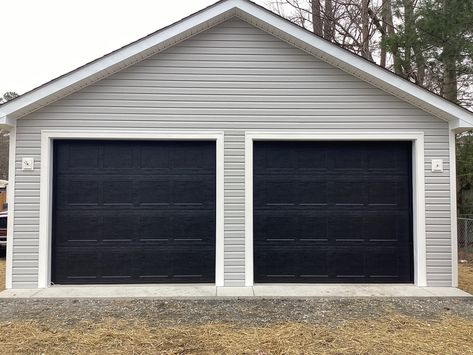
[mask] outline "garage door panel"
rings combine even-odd
[[[332,182],[328,183],[327,189],[329,194],[330,201],[336,205],[365,205],[367,201],[366,196],[366,184],[362,182],[342,181],[338,182]]]
[[[209,214],[205,215],[200,214],[198,215],[183,215],[177,218],[175,217],[172,224],[174,227],[172,233],[175,240],[181,242],[200,242],[204,241],[211,242],[211,240],[214,236],[212,234],[214,229],[215,221],[214,216]]]
[[[129,141],[55,141],[54,152],[53,275],[53,282],[74,284],[85,283],[194,282],[213,282],[215,273],[215,238],[216,218],[215,201],[216,195],[215,142],[151,141],[147,142]],[[81,160],[74,162],[81,151],[91,154],[94,163],[89,165]]]
[[[134,201],[133,200],[134,192],[132,188],[133,184],[133,180],[117,180],[113,181],[103,181],[101,185],[102,195],[102,203],[106,205],[113,205],[117,204],[124,205],[132,205]]]
[[[298,184],[297,195],[299,202],[300,200],[300,205],[327,205],[327,195],[326,182],[320,181],[306,181]]]
[[[171,200],[171,191],[172,181],[161,181],[156,179],[156,180],[137,181],[138,189],[138,203],[141,205],[170,205],[172,201]]]
[[[130,252],[129,248],[118,248],[102,248],[100,255],[100,275],[104,282],[126,282],[134,277],[135,272],[134,265],[137,261],[136,257],[136,253]]]
[[[272,248],[274,249],[261,248],[255,247],[255,260],[254,262],[256,271],[255,276],[256,281],[263,278],[268,282],[294,282],[297,278],[296,269],[297,271],[297,255],[290,250],[292,249],[281,250],[281,248]]]
[[[333,170],[338,172],[342,171],[357,170],[363,170],[366,164],[365,159],[366,157],[364,153],[365,151],[363,147],[358,146],[345,143],[341,143],[336,146],[331,147],[331,153]]]
[[[99,226],[98,229],[102,231],[102,238],[101,238],[103,242],[130,242],[133,240],[134,232],[134,228],[136,223],[136,219],[134,216],[128,217],[126,215],[120,216],[114,215],[116,216],[103,216],[101,219],[101,229]]]
[[[167,253],[161,252],[158,253],[153,250],[143,250],[142,254],[138,256],[142,258],[143,262],[139,264],[138,278],[141,282],[146,283],[151,281],[158,280],[162,282],[172,282],[172,256],[168,251]]]
[[[413,282],[411,162],[411,142],[254,142],[254,214],[253,218],[255,277],[256,282]],[[320,159],[316,163],[310,159]],[[272,159],[273,154],[278,156]]]
[[[86,280],[92,282],[99,278],[99,263],[100,257],[95,250],[89,250],[91,251],[84,250],[77,252],[62,252],[65,250],[57,249],[56,252],[57,257],[55,259],[55,277],[62,280],[69,280],[69,282],[74,282],[77,280],[85,281]]]
[[[216,153],[209,151],[204,151],[200,149],[192,149],[198,146],[198,143],[194,144],[190,141],[189,147],[185,147],[177,146],[170,151],[171,166],[170,167],[174,169],[183,169],[205,171],[205,170],[210,171],[215,168],[215,160],[213,156]]]
[[[211,200],[213,204],[215,197],[215,181],[208,181],[208,179],[202,178],[204,179],[186,180],[182,180],[173,182],[172,190],[173,202],[177,204],[183,205],[184,204],[206,206]]]
[[[363,216],[346,216],[330,216],[328,219],[328,230],[327,234],[329,239],[335,241],[355,241],[353,240],[363,241]]]
[[[328,241],[328,216],[324,216],[317,214],[311,213],[313,214],[299,216],[298,221],[298,229],[300,240],[304,242],[309,241],[318,241],[316,242]]]
[[[409,216],[407,213],[403,214],[391,214],[383,213],[381,214],[371,214],[364,217],[363,226],[364,233],[367,239],[376,242],[380,241],[385,242],[394,241],[406,243],[410,243],[411,234]]]
[[[54,220],[53,229],[55,232],[56,243],[60,245],[70,242],[76,243],[89,242],[96,242],[101,239],[101,233],[99,227],[101,223],[99,216],[91,215],[84,216],[75,214],[73,215],[63,212],[61,218],[55,218]]]
[[[387,252],[381,252],[374,254],[368,256],[366,263],[367,263],[366,268],[371,278],[395,278],[399,277],[399,270],[402,269],[402,262],[408,262],[408,260],[400,260],[399,255],[399,250],[393,250],[391,253]],[[408,276],[405,280],[408,281]]]
[[[59,203],[70,206],[77,205],[84,205],[91,206],[99,204],[99,194],[100,186],[99,182],[94,181],[80,180],[71,180],[62,184],[61,184],[67,192],[64,197]]]
[[[339,279],[346,278],[344,279],[353,278],[362,278],[365,276],[364,261],[365,257],[363,253],[357,252],[352,251],[354,250],[341,250],[333,253],[330,258],[332,269],[335,274],[335,277]]]
[[[119,142],[110,141],[107,145],[98,148],[100,149],[103,156],[103,168],[108,169],[120,169],[133,168],[134,166],[135,159],[134,155],[136,151],[134,147],[130,149],[130,147]]]
[[[138,236],[140,242],[167,242],[172,234],[171,216],[167,216],[157,213],[153,213],[139,217]]]
[[[99,167],[99,147],[96,143],[84,141],[77,144],[71,145],[67,150],[65,149],[58,153],[56,156],[57,165],[58,165],[67,169],[91,169]]]
[[[173,277],[177,282],[208,282],[207,273],[215,274],[215,254],[214,249],[208,248],[197,248],[193,247],[190,251],[181,251],[173,253],[171,265],[172,265]],[[201,258],[195,258],[194,256],[197,250]]]
[[[318,246],[301,248],[286,246],[284,252],[275,246],[255,251],[258,256],[255,260],[255,279],[260,283],[262,279],[266,282],[375,282],[410,282],[409,260],[398,255],[409,250],[400,250],[396,248],[372,250],[368,252],[360,246],[333,248]]]

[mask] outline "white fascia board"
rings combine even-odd
[[[43,86],[17,98],[17,99],[0,107],[0,117],[10,115],[29,106],[43,107],[39,101],[48,98],[52,98],[58,93],[71,88],[69,93],[74,92],[74,85],[79,84],[85,80],[89,79],[93,80],[95,76],[101,77],[110,75],[115,71],[107,72],[111,67],[118,66],[127,67],[127,61],[162,43],[182,34],[182,33],[190,31],[192,36],[192,29],[196,29],[195,33],[200,32],[200,26],[227,13],[233,17],[234,13],[230,12],[235,9],[236,4],[241,2],[237,0],[228,0],[211,6],[205,10],[194,14],[189,17],[166,28],[156,33],[146,37],[121,49],[107,55],[102,58],[69,73]]]
[[[352,74],[358,76],[374,85],[398,93],[399,98],[409,99],[413,102],[417,102],[419,107],[425,110],[429,108],[435,115],[441,114],[443,118],[459,127],[473,127],[473,114],[455,104],[448,101],[392,73],[387,70],[325,40],[275,14],[248,1],[244,0],[238,0],[238,10],[237,15],[251,23],[251,19],[264,22],[274,28],[275,32],[284,33],[307,45],[307,50],[312,50],[320,53],[322,58],[348,72]]]

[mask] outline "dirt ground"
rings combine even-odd
[[[172,354],[413,354],[473,354],[473,299],[415,299],[411,298],[383,299],[378,298],[318,299],[289,299],[155,300],[0,300],[0,353],[41,354],[85,354],[89,353],[112,354],[144,354],[149,353]]]
[[[460,264],[459,267],[459,288],[471,294],[473,294],[473,266],[470,262],[469,264]]]
[[[0,300],[0,354],[87,354],[91,353],[112,354],[130,353],[137,354],[157,353],[168,354],[362,354],[473,354],[473,299],[464,298],[454,299],[376,298],[318,299],[286,299],[130,300],[125,299],[107,300],[36,300],[32,299]],[[473,268],[465,264],[460,264],[460,285],[466,290],[473,285]],[[0,258],[0,284],[4,284],[4,259]]]

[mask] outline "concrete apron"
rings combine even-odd
[[[412,285],[390,285],[356,284],[333,285],[265,284],[252,287],[218,287],[211,285],[110,285],[88,286],[54,286],[43,289],[11,289],[0,292],[0,298],[31,298],[35,299],[50,298],[208,298],[231,297],[263,297],[267,298],[290,297],[298,298],[319,297],[473,297],[469,294],[456,288],[446,287],[419,287]]]

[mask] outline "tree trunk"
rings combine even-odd
[[[416,83],[419,85],[424,86],[425,77],[426,69],[426,65],[425,58],[423,54],[422,49],[419,43],[417,42],[416,42],[413,47],[415,57],[417,73],[416,78]]]
[[[386,38],[388,27],[388,21],[389,15],[391,12],[391,0],[383,0],[382,5],[382,14],[381,35],[381,39],[383,43]],[[387,53],[385,45],[381,46],[380,60],[380,64],[382,67],[386,67],[387,61]]]
[[[364,58],[368,59],[370,58],[369,45],[369,11],[368,13],[369,0],[362,0],[361,10],[362,32],[362,46],[361,53]]]
[[[404,51],[404,72],[406,77],[413,77],[412,64],[412,46],[414,42],[415,31],[413,1],[411,0],[403,0],[405,20],[405,25],[406,39]]]
[[[332,0],[325,0],[324,19],[323,30],[324,34],[324,38],[330,41],[333,41],[334,37],[334,12]]]
[[[443,63],[444,61],[445,70],[443,82],[443,96],[449,100],[457,103],[458,97],[457,72],[457,65],[455,56],[451,55],[447,52],[446,54],[444,51],[444,56]]]
[[[443,38],[445,43],[441,57],[441,61],[443,62],[445,72],[444,72],[442,93],[445,98],[451,101],[456,102],[458,101],[457,64],[457,55],[458,53],[454,43],[452,41],[447,34]],[[443,9],[445,18],[450,13],[449,6],[453,6],[452,2],[448,0],[443,0]]]
[[[386,19],[387,35],[391,36],[395,35],[395,30],[393,22],[392,5],[392,0],[384,0],[384,5]],[[403,75],[402,69],[402,65],[399,54],[399,48],[392,46],[390,49],[393,56],[393,68],[395,73],[399,75]]]
[[[312,12],[313,32],[317,35],[322,36],[323,34],[323,26],[321,14],[321,5],[320,0],[312,0],[311,2]]]

